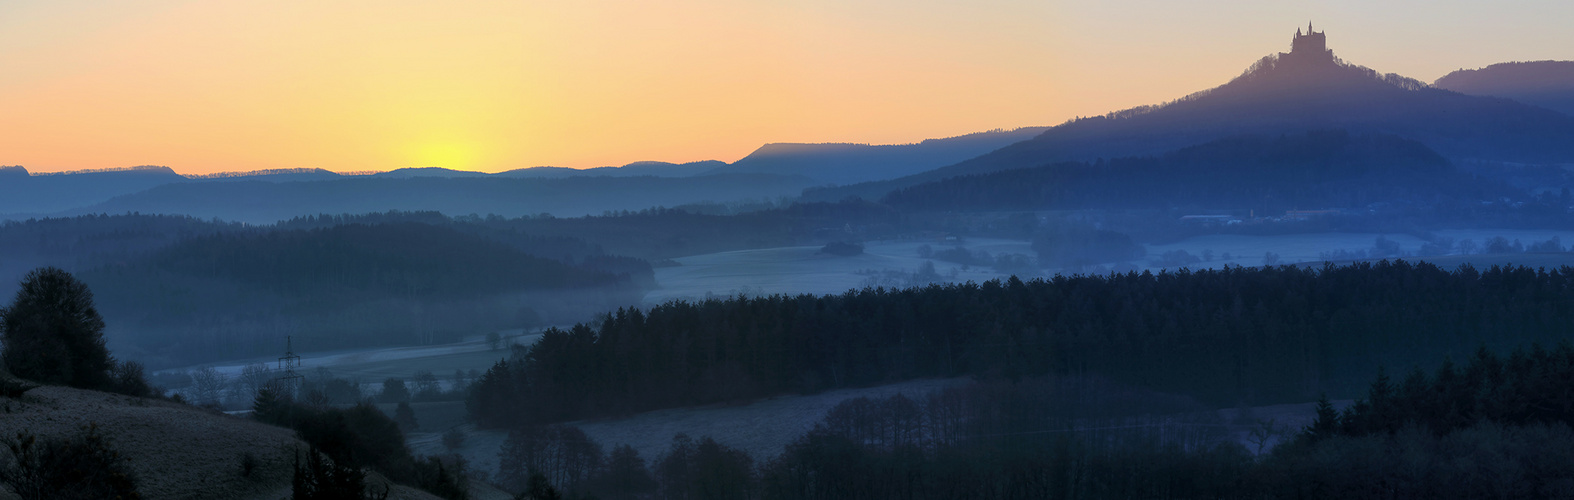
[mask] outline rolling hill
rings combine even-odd
[[[1051,128],[1039,136],[957,164],[890,181],[806,192],[811,199],[839,199],[851,195],[877,198],[895,189],[956,176],[1047,165],[1058,162],[1153,155],[1209,141],[1247,134],[1295,134],[1312,130],[1343,129],[1356,134],[1389,134],[1418,141],[1447,158],[1532,163],[1574,162],[1574,116],[1502,98],[1472,96],[1429,86],[1419,81],[1346,63],[1324,47],[1322,33],[1298,37],[1292,52],[1266,56],[1229,83],[1161,105],[1142,107],[1073,121]]]
[[[1574,115],[1574,61],[1547,61],[1501,63],[1474,70],[1460,69],[1434,81],[1434,87],[1471,95],[1501,97],[1554,110],[1569,115]]]
[[[1490,199],[1507,189],[1458,172],[1447,160],[1418,142],[1389,135],[1354,135],[1337,130],[1278,136],[1242,136],[1218,140],[1153,157],[1122,158],[1093,162],[1064,162],[1046,166],[956,177],[895,190],[882,199],[898,209],[916,210],[967,211],[1073,209],[1156,209],[1183,208],[1256,210],[1264,214],[1299,209],[1354,208],[1395,200]]]

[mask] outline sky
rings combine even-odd
[[[1574,58],[1574,1],[1361,0],[1307,1],[1255,0],[956,1],[908,0],[556,1],[248,0],[0,0],[0,165],[22,165],[35,172],[161,165],[189,174],[293,168],[357,171],[436,167],[494,172],[535,166],[596,167],[643,161],[735,161],[767,142],[907,143],[994,129],[1058,124],[1068,119],[1169,100],[1224,83],[1263,56],[1288,50],[1291,34],[1309,21],[1328,34],[1330,49],[1349,62],[1430,82],[1453,70],[1510,61]]]

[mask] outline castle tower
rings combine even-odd
[[[1296,35],[1292,40],[1292,49],[1290,54],[1305,57],[1332,58],[1331,52],[1327,47],[1325,32],[1315,32],[1310,22],[1304,35],[1298,28]]]

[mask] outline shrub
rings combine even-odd
[[[4,397],[14,399],[18,399],[26,392],[37,386],[26,383],[22,381],[8,376],[0,372],[0,397]]]
[[[386,403],[396,403],[409,401],[411,396],[410,392],[403,380],[398,378],[387,378],[382,385],[382,391],[379,397],[380,401]]]
[[[298,451],[295,458],[294,473],[292,483],[292,498],[296,500],[341,500],[364,499],[386,499],[389,493],[386,489],[380,493],[368,492],[365,483],[364,472],[356,468],[346,466],[341,463],[331,463],[316,447],[312,447],[307,453],[306,463],[302,463]]]
[[[89,424],[79,433],[70,437],[41,439],[29,433],[20,433],[6,442],[15,462],[0,471],[0,479],[11,486],[16,495],[25,500],[46,499],[140,499],[135,487],[136,481],[122,456],[112,448],[107,438],[98,432],[97,424]]]

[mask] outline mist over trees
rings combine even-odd
[[[316,349],[395,344],[432,344],[482,329],[530,327],[546,321],[571,322],[617,306],[636,303],[643,289],[653,285],[652,268],[644,260],[606,254],[594,245],[570,237],[538,237],[462,223],[434,214],[386,214],[372,224],[340,224],[327,217],[303,219],[281,227],[259,227],[166,216],[122,215],[33,220],[0,224],[0,246],[10,252],[2,265],[50,265],[68,268],[96,290],[101,312],[114,319],[111,337],[117,351],[162,367],[275,352],[286,329]]]

